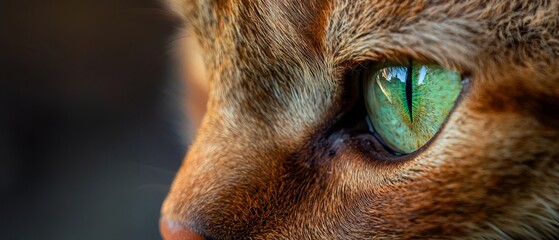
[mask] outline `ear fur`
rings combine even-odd
[[[186,20],[194,5],[192,0],[165,0],[165,4],[172,14],[177,17],[184,21]]]

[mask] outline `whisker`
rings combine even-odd
[[[154,15],[167,17],[171,18],[173,17],[171,13],[164,8],[132,8],[128,10],[133,14],[144,15]]]
[[[132,191],[152,190],[156,190],[160,191],[167,192],[170,190],[170,185],[166,184],[145,184],[132,189],[134,190]]]
[[[493,229],[503,237],[504,237],[504,239],[512,240],[512,238],[507,234],[499,228],[493,224],[491,223],[487,223],[487,225]]]
[[[144,164],[142,163],[134,162],[130,162],[130,163],[138,166],[144,168],[156,171],[157,172],[163,173],[169,175],[174,176],[176,175],[176,171],[171,170],[162,168],[149,165]]]

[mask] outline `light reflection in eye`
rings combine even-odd
[[[423,65],[420,69],[419,74],[417,85],[421,85],[425,84],[423,82],[427,73],[427,68],[424,66]]]
[[[381,70],[381,75],[388,81],[390,81],[394,79],[394,78],[399,81],[404,83],[406,81],[407,69],[404,67],[388,67],[386,68]]]

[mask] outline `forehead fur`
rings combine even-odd
[[[188,24],[202,39],[208,52],[215,52],[220,58],[207,61],[228,61],[235,66],[257,71],[279,65],[285,68],[305,66],[315,62],[317,68],[323,68],[336,78],[349,67],[368,61],[403,61],[410,57],[419,60],[434,62],[467,74],[486,74],[477,77],[478,81],[492,81],[496,78],[507,77],[509,85],[520,86],[532,96],[545,95],[539,99],[549,108],[557,109],[554,99],[559,93],[555,86],[559,78],[555,69],[559,68],[559,20],[557,13],[558,1],[443,1],[216,1],[197,1],[173,0]],[[527,82],[520,77],[511,76],[511,68],[527,75],[537,75],[540,80]],[[490,106],[497,106],[499,102],[507,102],[515,108],[516,93],[509,98],[497,97]],[[240,78],[227,78],[227,82]],[[526,108],[520,103],[518,108]]]

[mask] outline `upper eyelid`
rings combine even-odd
[[[335,57],[336,64],[348,61],[366,62],[369,61],[378,62],[387,60],[404,63],[409,58],[428,63],[436,63],[446,68],[456,70],[459,72],[470,72],[477,68],[476,60],[479,55],[480,48],[479,44],[475,44],[472,39],[480,38],[474,33],[449,23],[431,22],[424,22],[400,28],[404,32],[392,32],[382,29],[378,29],[373,26],[369,28],[359,28],[361,32],[349,31],[352,35],[348,36],[343,33],[329,32],[336,38],[347,38],[351,41],[346,41],[336,46],[330,46],[337,51],[332,53]],[[431,29],[430,33],[426,29]],[[460,19],[454,19],[456,22]]]
[[[462,75],[468,75],[465,71],[456,69],[451,67],[448,67],[433,61],[417,60],[408,57],[405,62],[389,60],[375,61],[368,61],[364,64],[360,64],[358,68],[365,69],[369,69],[367,72],[379,70],[386,67],[402,66],[406,66],[409,65],[409,61],[411,61],[416,64],[429,65],[437,65],[442,67],[448,70],[456,71]]]

